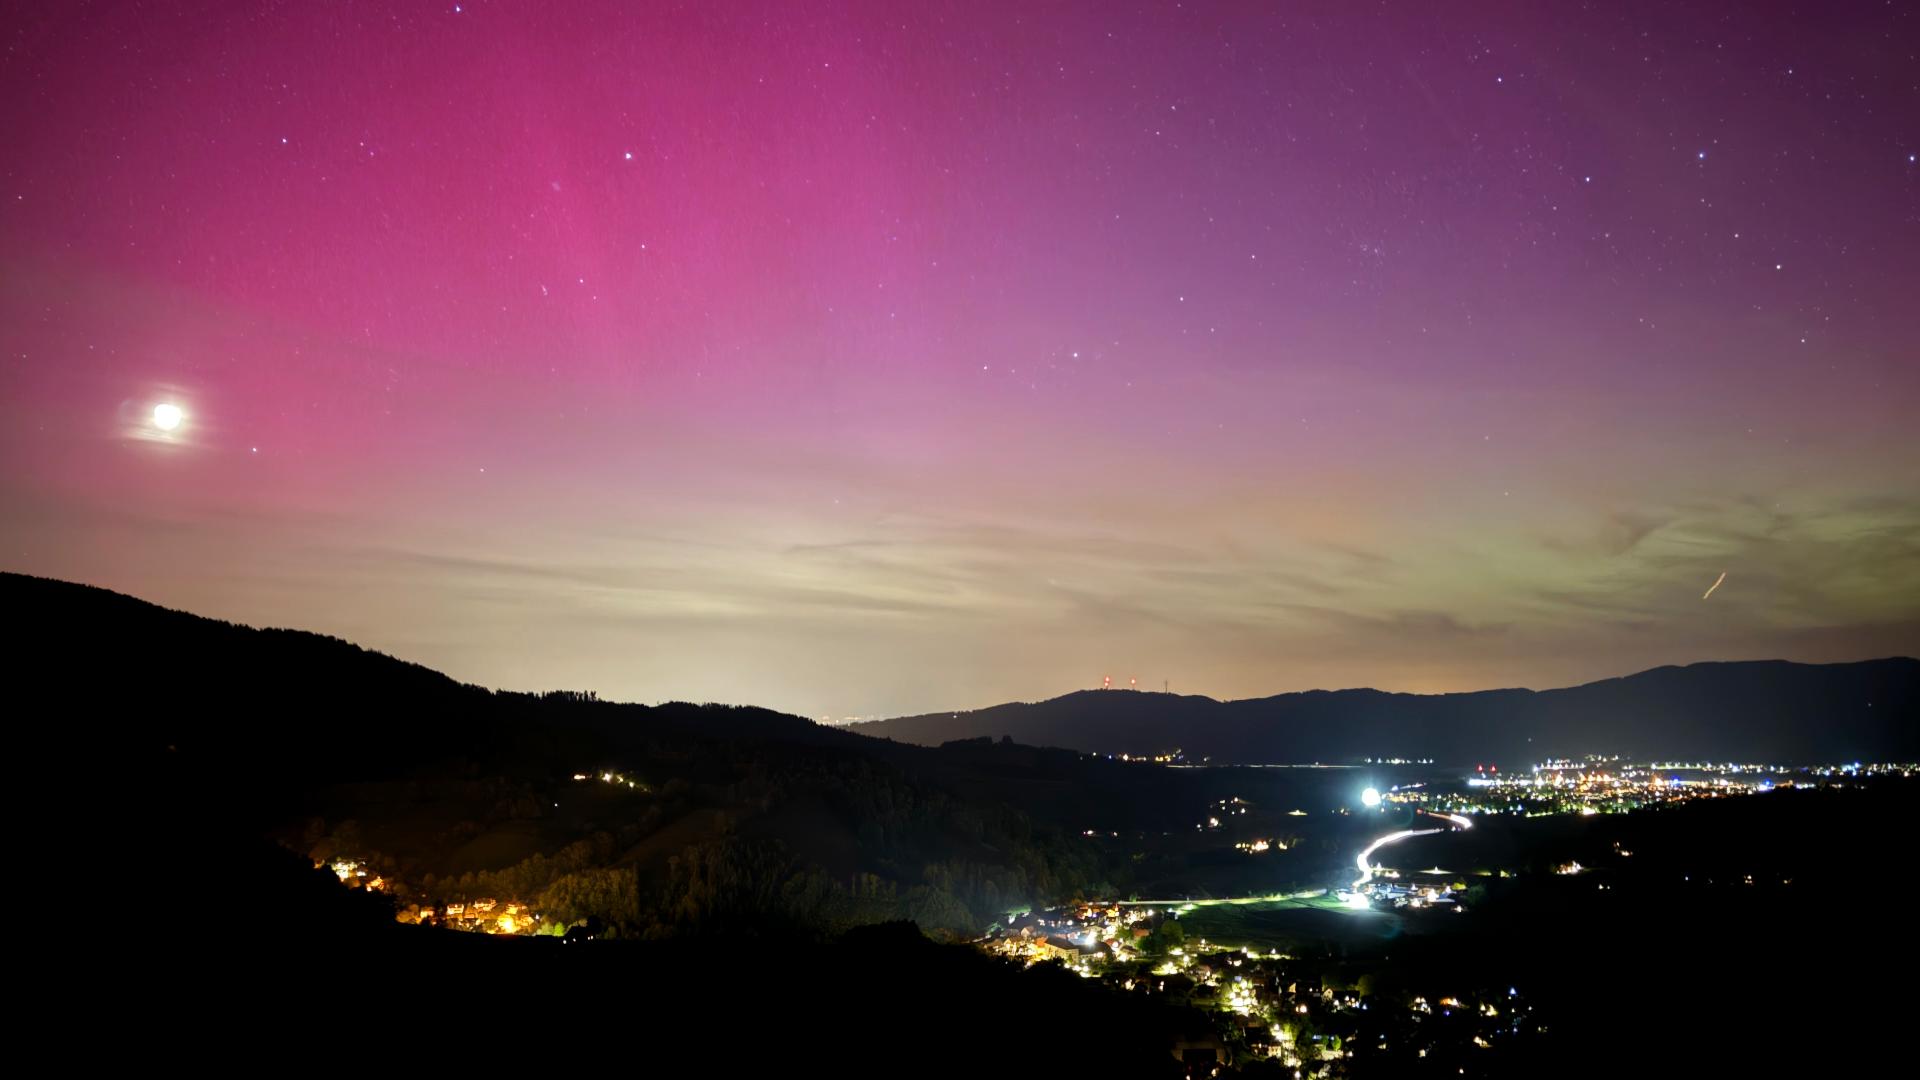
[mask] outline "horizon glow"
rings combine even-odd
[[[1,184],[0,567],[101,585],[213,617],[326,632],[493,687],[591,689],[616,700],[729,700],[840,720],[1032,700],[1113,680],[1229,699],[1344,685],[1421,692],[1566,685],[1672,663],[1722,659],[1854,660],[1916,651],[1920,634],[1920,184],[1909,50],[1920,16],[1905,8],[1744,6],[1740,14],[1643,2],[1531,15],[1502,5],[1112,10],[994,3],[928,8],[727,3],[679,9],[509,3],[292,5],[254,14],[52,6],[8,14],[12,153]]]

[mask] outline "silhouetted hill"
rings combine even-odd
[[[164,877],[181,865],[222,866],[266,836],[316,860],[348,856],[376,867],[416,904],[468,895],[541,896],[631,936],[746,932],[815,933],[906,917],[931,930],[969,931],[1011,906],[1066,895],[1099,877],[1091,846],[990,791],[998,782],[957,754],[874,739],[759,708],[678,704],[653,707],[602,702],[586,694],[493,692],[320,634],[254,629],[170,610],[96,588],[0,574],[0,602],[25,632],[11,646],[24,697],[35,705],[27,730],[32,762],[56,779],[54,806],[78,835],[101,837],[119,865],[109,876],[140,869]]]
[[[1326,811],[1351,797],[1343,770],[1161,769],[982,737],[931,747],[870,737],[755,708],[600,703],[589,695],[495,693],[325,636],[220,623],[82,586],[1,574],[24,787],[20,862],[54,901],[48,965],[25,981],[92,1032],[106,1015],[123,1047],[191,1046],[200,1060],[262,1060],[316,1040],[377,1061],[368,1033],[399,1020],[446,1063],[485,1053],[489,1069],[628,1039],[652,1062],[677,1045],[713,1073],[778,1071],[792,1054],[858,1076],[926,1058],[966,1071],[1182,1075],[1166,1048],[1201,1014],[1043,966],[1030,972],[922,938],[975,930],[1013,905],[1167,885],[1158,895],[1203,895],[1208,879],[1278,889],[1350,860],[1383,819]],[[1501,1058],[1508,1075],[1541,1075],[1599,1047],[1640,1064],[1662,1033],[1618,1043],[1645,989],[1641,966],[1567,964],[1559,947],[1687,964],[1738,985],[1867,987],[1868,974],[1836,965],[1829,929],[1860,910],[1854,880],[1912,795],[1890,786],[1769,796],[1623,818],[1489,821],[1469,837],[1430,836],[1431,858],[1519,865],[1526,878],[1489,877],[1488,918],[1461,918],[1457,938],[1383,937],[1325,947],[1318,960],[1408,988],[1517,977],[1556,1017],[1547,1059]],[[1602,736],[1654,731],[1743,707],[1760,737],[1795,738],[1830,714],[1841,739],[1872,731],[1846,705],[1864,688],[1909,732],[1913,660],[1857,665],[1700,665],[1542,694],[1514,690],[1430,698],[1347,690],[1245,702],[1101,692],[965,716],[1065,718],[1014,731],[1047,742],[1088,717],[1149,747],[1169,723],[1255,742],[1275,727],[1348,738],[1356,731],[1513,740],[1512,716]],[[530,903],[550,928],[592,932],[594,942],[459,933],[399,925],[409,906],[484,896]],[[1248,827],[1287,829],[1291,847],[1250,860],[1196,821],[1225,798],[1245,799]],[[1720,1048],[1756,1015],[1730,997],[1668,1041]],[[358,859],[392,884],[380,893],[346,886],[321,863]],[[1573,854],[1606,876],[1600,882],[1534,871]],[[489,1023],[485,1039],[448,1038],[445,1017]],[[1902,896],[1911,875],[1896,863],[1873,887]],[[1879,939],[1841,954],[1892,956]],[[1414,1057],[1377,1075],[1423,1075]]]
[[[1316,691],[1228,702],[1202,697],[1127,691],[1081,691],[1047,701],[893,719],[852,726],[861,733],[928,745],[978,736],[1010,736],[1018,742],[1098,753],[1159,754],[1181,749],[1187,760],[1247,763],[1348,761],[1371,757],[1429,758],[1452,764],[1494,760],[1515,764],[1557,755],[1616,753],[1647,757],[1804,763],[1847,760],[1913,760],[1920,755],[1920,662],[1910,657],[1818,666],[1766,660],[1667,667],[1571,688],[1545,691],[1509,689],[1443,695],[1411,695],[1368,690]]]

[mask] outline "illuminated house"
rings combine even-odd
[[[1039,959],[1057,959],[1068,963],[1081,955],[1081,949],[1065,937],[1056,935],[1052,937],[1036,938],[1031,947],[1032,955]]]

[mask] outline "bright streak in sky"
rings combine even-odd
[[[1716,580],[1703,595],[1702,599],[1704,600],[1710,597],[1713,593],[1725,580],[1727,576],[1727,571],[1722,571]]]

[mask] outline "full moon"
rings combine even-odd
[[[153,408],[152,418],[154,425],[162,431],[172,431],[178,428],[183,419],[183,413],[179,407],[171,403],[160,403]]]

